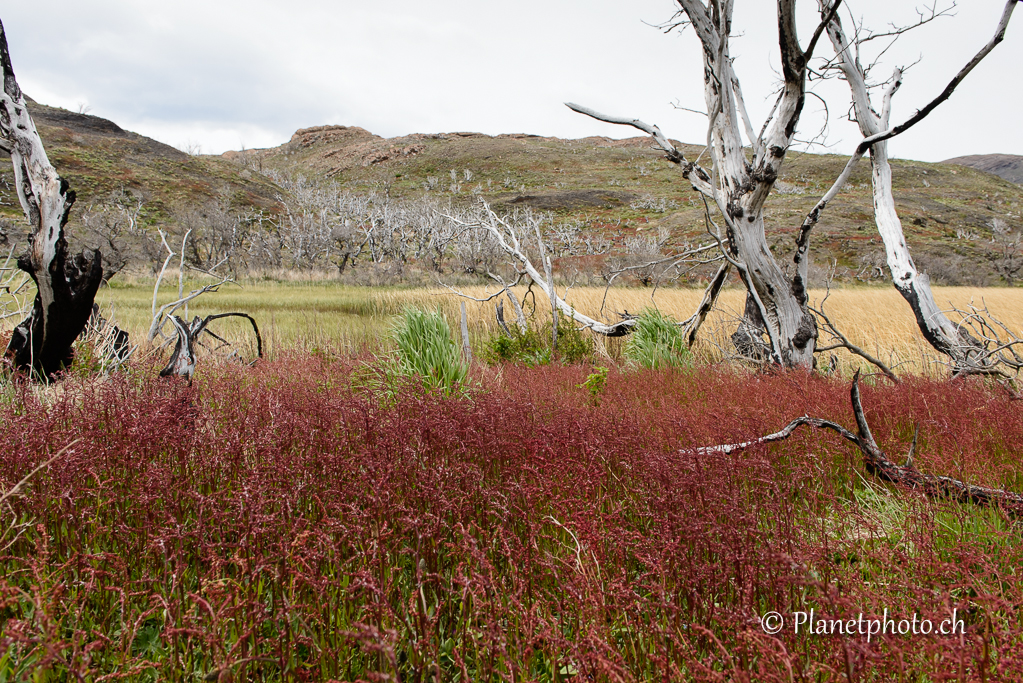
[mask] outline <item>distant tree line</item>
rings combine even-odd
[[[488,278],[488,273],[507,270],[505,255],[488,232],[464,227],[481,221],[487,213],[481,203],[457,203],[428,196],[400,200],[385,193],[355,194],[336,182],[311,180],[303,176],[293,177],[270,171],[268,175],[282,189],[276,210],[270,211],[233,206],[225,197],[173,211],[166,221],[148,219],[145,198],[123,191],[83,209],[74,238],[84,247],[103,251],[106,281],[124,269],[139,272],[157,272],[168,254],[160,232],[176,252],[183,245],[185,265],[191,269],[238,275],[279,272],[318,273],[372,283],[414,281],[443,276]],[[595,229],[582,220],[558,219],[553,214],[517,208],[509,213],[513,219],[539,225],[546,250],[556,259],[584,257],[570,275],[585,282],[603,282],[626,267],[629,277],[618,281],[652,285],[655,279],[679,277],[679,271],[666,272],[642,264],[661,258],[671,234],[666,229],[647,236],[623,236],[616,242],[602,229]]]

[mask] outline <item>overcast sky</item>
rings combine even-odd
[[[76,110],[81,106],[124,127],[179,147],[199,144],[205,153],[282,144],[297,128],[327,124],[356,125],[387,137],[419,132],[477,131],[491,134],[523,132],[572,138],[593,135],[628,138],[636,131],[595,122],[570,111],[561,103],[569,101],[658,124],[670,136],[695,144],[705,139],[705,117],[673,108],[672,104],[704,109],[699,48],[693,32],[665,34],[650,26],[671,19],[675,5],[671,0],[374,0],[174,0],[35,0],[29,3],[6,3],[0,15],[8,35],[15,71],[26,93],[44,103]],[[893,156],[931,161],[967,154],[997,152],[1023,154],[1023,130],[1020,125],[1023,8],[1010,26],[1005,40],[932,117],[890,144]],[[901,39],[887,54],[875,73],[883,81],[894,67],[913,64],[894,105],[893,122],[907,117],[934,96],[992,35],[1005,1],[966,0],[953,17],[938,20]],[[779,59],[773,3],[763,0],[737,0],[732,51],[753,119],[762,119],[770,109]],[[916,19],[911,0],[847,0],[855,16],[877,30]],[[857,129],[840,120],[848,108],[848,90],[836,81],[821,89],[831,108],[830,151],[848,154],[858,141]],[[801,128],[801,137],[812,138],[820,124],[821,103],[811,97]],[[812,35],[815,1],[801,0],[803,44]],[[831,51],[824,40],[818,53]]]

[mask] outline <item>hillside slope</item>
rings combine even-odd
[[[971,155],[953,158],[945,161],[943,163],[967,166],[996,175],[1013,183],[1023,184],[1023,156],[1006,154],[987,154],[985,155]]]
[[[277,148],[227,153],[224,157],[250,168],[313,176],[337,182],[354,192],[378,192],[400,197],[429,196],[455,202],[472,202],[478,196],[503,209],[525,206],[554,212],[562,218],[581,221],[620,242],[638,234],[656,234],[659,228],[669,228],[675,242],[707,239],[703,203],[673,165],[665,161],[646,138],[565,140],[528,135],[489,136],[475,133],[421,134],[385,139],[358,127],[322,126],[297,131],[289,142]],[[918,265],[940,283],[983,285],[999,281],[993,261],[1001,257],[994,225],[1013,233],[1022,230],[1023,187],[986,172],[958,165],[894,160],[893,165],[896,202]],[[885,263],[883,247],[874,227],[868,161],[862,162],[845,190],[829,206],[813,237],[818,279],[831,261],[837,261],[841,275],[866,280],[879,277]],[[767,224],[772,247],[780,257],[789,255],[801,220],[844,167],[847,156],[790,153],[775,192],[768,202]],[[702,147],[682,145],[691,159],[700,156]]]
[[[75,222],[90,204],[108,202],[112,196],[124,195],[145,200],[143,218],[147,224],[164,224],[174,221],[174,214],[182,209],[215,200],[224,200],[239,208],[272,208],[280,190],[263,176],[216,157],[191,156],[172,147],[138,134],[126,131],[110,120],[29,102],[29,109],[52,164],[77,194],[77,202],[71,214],[72,232]],[[13,187],[13,172],[7,154],[0,153],[0,217],[7,218],[15,229],[20,226],[21,209]]]
[[[670,234],[669,244],[708,240],[703,202],[646,138],[619,140],[596,137],[568,140],[523,134],[491,136],[474,133],[419,134],[387,139],[358,127],[322,126],[297,131],[289,142],[272,149],[229,152],[221,157],[191,155],[122,128],[105,119],[31,103],[30,108],[52,162],[78,194],[70,231],[79,240],[88,233],[78,225],[92,204],[143,200],[140,227],[147,232],[140,248],[125,250],[125,258],[151,263],[162,260],[162,248],[152,228],[166,225],[174,232],[183,214],[213,203],[239,213],[256,210],[275,211],[282,191],[264,173],[274,171],[334,182],[350,192],[464,204],[483,199],[502,212],[526,207],[546,211],[611,240],[619,251],[638,238]],[[932,163],[893,161],[896,199],[917,264],[941,284],[991,285],[999,281],[998,262],[1014,249],[1007,239],[1022,230],[1023,186],[974,168],[946,163]],[[817,282],[834,261],[840,278],[870,281],[884,276],[884,252],[873,224],[868,163],[864,162],[825,214],[812,239]],[[801,219],[844,167],[845,156],[790,154],[766,212],[771,247],[786,263]],[[2,163],[0,171],[0,243],[22,242],[24,228],[9,165]],[[702,147],[682,145],[692,159],[701,155]]]

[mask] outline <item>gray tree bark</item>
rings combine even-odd
[[[795,17],[795,0],[777,0],[779,41],[784,82],[776,109],[758,137],[754,132],[745,109],[739,82],[733,71],[729,49],[733,3],[729,0],[705,4],[697,0],[676,0],[702,43],[705,79],[705,98],[709,120],[708,140],[713,163],[713,174],[687,172],[695,188],[716,204],[725,226],[728,256],[745,283],[770,340],[771,354],[777,363],[791,367],[812,368],[818,325],[808,308],[805,275],[798,270],[794,278],[786,277],[767,245],[764,221],[764,203],[772,190],[795,134],[804,103],[807,64],[827,22],[821,23],[805,51],[799,43]],[[752,149],[752,158],[748,158],[741,139],[744,131]]]

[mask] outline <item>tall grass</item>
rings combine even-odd
[[[647,308],[641,312],[631,333],[626,339],[623,356],[629,361],[647,369],[656,369],[670,367],[689,367],[692,363],[692,356],[689,351],[685,335],[675,320],[655,309]]]
[[[460,300],[446,289],[354,287],[333,282],[252,282],[226,286],[193,302],[191,312],[205,314],[242,310],[255,316],[263,333],[268,358],[285,349],[297,348],[347,354],[380,349],[394,323],[407,306],[440,310],[452,321],[458,317]],[[848,287],[831,291],[825,310],[852,342],[878,357],[901,374],[947,377],[949,370],[921,336],[909,307],[892,287]],[[697,289],[671,289],[615,288],[606,293],[602,288],[570,288],[568,303],[588,315],[617,321],[617,312],[641,310],[654,304],[665,316],[684,321],[695,311],[703,292]],[[132,334],[133,344],[144,338],[150,322],[152,284],[141,280],[118,284],[116,279],[96,296],[105,316]],[[744,305],[744,292],[727,288],[721,295],[719,308],[708,317],[693,350],[695,361],[714,362],[733,352],[730,337]],[[934,295],[940,305],[965,307],[971,302],[985,304],[1016,333],[1023,335],[1023,288],[937,288]],[[467,303],[470,333],[477,348],[501,334],[495,318],[494,303]],[[216,333],[244,346],[252,344],[251,332],[244,321],[217,321]],[[620,341],[594,338],[598,355],[617,362],[622,352]],[[859,357],[836,350],[841,371],[847,376],[864,363]],[[541,327],[550,317],[542,300],[533,323]],[[515,291],[530,314],[534,302],[523,287]],[[477,298],[494,291],[481,286],[463,288]],[[820,303],[826,292],[810,291],[811,303]],[[161,304],[177,294],[173,286],[162,293]],[[0,324],[0,334],[17,323],[13,318]],[[255,348],[244,348],[243,357],[254,357]]]
[[[192,310],[204,314],[236,310],[252,313],[258,320],[271,357],[279,350],[294,347],[352,353],[378,348],[396,319],[407,306],[439,310],[452,320],[458,317],[459,298],[443,289],[373,288],[324,283],[282,283],[252,282],[240,287],[226,287],[193,303]],[[923,341],[909,307],[892,287],[848,287],[831,291],[825,310],[852,342],[883,360],[899,374],[949,376],[940,356]],[[703,291],[696,289],[663,289],[617,288],[606,293],[601,288],[572,288],[567,296],[570,304],[588,315],[617,320],[617,312],[641,310],[654,304],[663,314],[679,321],[688,318],[696,309]],[[1023,288],[936,288],[935,297],[939,305],[964,307],[971,302],[984,303],[1016,333],[1023,331]],[[744,292],[727,288],[721,295],[720,308],[709,316],[693,350],[696,359],[713,362],[732,351],[730,336],[744,305]],[[151,285],[140,283],[102,289],[98,297],[105,314],[139,339],[148,327],[152,293]],[[494,303],[481,304],[467,302],[471,334],[477,346],[501,333],[494,316]],[[246,344],[251,335],[240,322],[236,328],[226,322],[216,332]],[[615,340],[595,339],[599,353],[617,360],[622,351]],[[842,370],[847,376],[864,361],[842,351],[835,351]],[[487,292],[486,287],[466,287],[466,291],[479,298]],[[810,291],[810,301],[820,303],[826,292]],[[537,324],[549,317],[541,301]],[[532,297],[527,298],[526,313],[532,310]],[[523,300],[524,288],[515,292]]]
[[[440,312],[428,312],[409,307],[404,313],[394,329],[394,338],[396,342],[399,368],[404,375],[420,379],[424,386],[430,389],[440,389],[447,393],[464,382],[468,374],[468,366],[462,357],[461,351],[452,340],[450,328]]]

